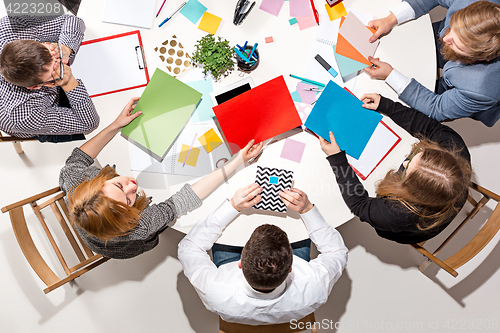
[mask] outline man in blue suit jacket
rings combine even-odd
[[[373,42],[381,36],[388,34],[394,26],[428,13],[433,8],[440,5],[448,9],[446,18],[435,27],[436,36],[439,40],[440,52],[444,60],[443,75],[436,84],[436,92],[430,91],[414,79],[407,78],[387,63],[371,58],[374,67],[364,69],[372,78],[385,80],[398,94],[400,99],[410,106],[439,121],[467,117],[478,120],[491,127],[500,117],[500,0],[405,0],[385,18],[369,22],[369,26],[378,30],[369,41]]]

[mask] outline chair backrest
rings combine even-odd
[[[3,136],[1,132],[0,133],[0,143],[3,142],[12,142],[14,146],[15,151],[19,154],[25,153],[24,152],[22,149],[20,142],[23,141],[37,141],[37,139],[33,138],[21,138],[10,136]]]
[[[57,187],[2,208],[3,213],[9,212],[12,227],[18,242],[27,260],[33,269],[40,278],[48,287],[43,291],[47,293],[72,280],[110,259],[100,255],[96,255],[84,244],[76,231],[69,221],[69,212],[66,204],[64,200],[64,193]],[[66,275],[65,277],[59,278],[49,266],[38,250],[28,228],[24,212],[24,206],[30,204],[41,225]],[[53,223],[59,225],[66,237],[78,260],[77,264],[70,267],[67,263],[46,222],[41,210],[50,207],[54,215],[59,223]],[[43,199],[46,201],[39,203]]]
[[[219,316],[219,332],[222,333],[283,333],[302,332],[310,329],[312,333],[316,333],[317,331],[315,320],[314,312],[292,323],[288,323],[265,325],[259,325],[257,326],[226,322],[221,318]]]
[[[481,251],[491,240],[496,234],[500,228],[500,196],[472,182],[470,189],[482,195],[481,199],[477,202],[469,193],[468,201],[472,204],[473,208],[463,221],[457,227],[441,244],[432,254],[423,247],[425,242],[417,244],[411,244],[415,249],[424,255],[428,259],[418,269],[423,272],[428,267],[431,261],[435,263],[453,276],[458,276],[457,269],[469,261]],[[492,213],[480,230],[469,242],[446,260],[439,260],[436,256],[449,242],[467,222],[471,220],[486,204],[491,199],[495,200],[497,203]]]

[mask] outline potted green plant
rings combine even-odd
[[[234,63],[233,59],[234,53],[234,47],[230,46],[228,41],[218,36],[216,41],[215,35],[209,34],[198,40],[195,46],[196,50],[192,58],[194,65],[197,66],[203,67],[203,72],[206,76],[208,72],[217,80],[228,75],[234,68]]]

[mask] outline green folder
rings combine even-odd
[[[156,70],[135,107],[135,111],[142,111],[142,115],[135,119],[128,125],[123,128],[121,132],[122,136],[134,144],[159,161],[163,160],[188,121],[200,101],[202,94],[180,81],[159,69]]]

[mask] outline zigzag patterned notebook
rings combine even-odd
[[[263,191],[261,193],[261,200],[253,207],[257,209],[268,210],[285,213],[287,209],[283,201],[280,199],[279,192],[291,188],[293,179],[293,171],[290,171],[282,169],[273,168],[257,166],[256,183],[263,187]]]

